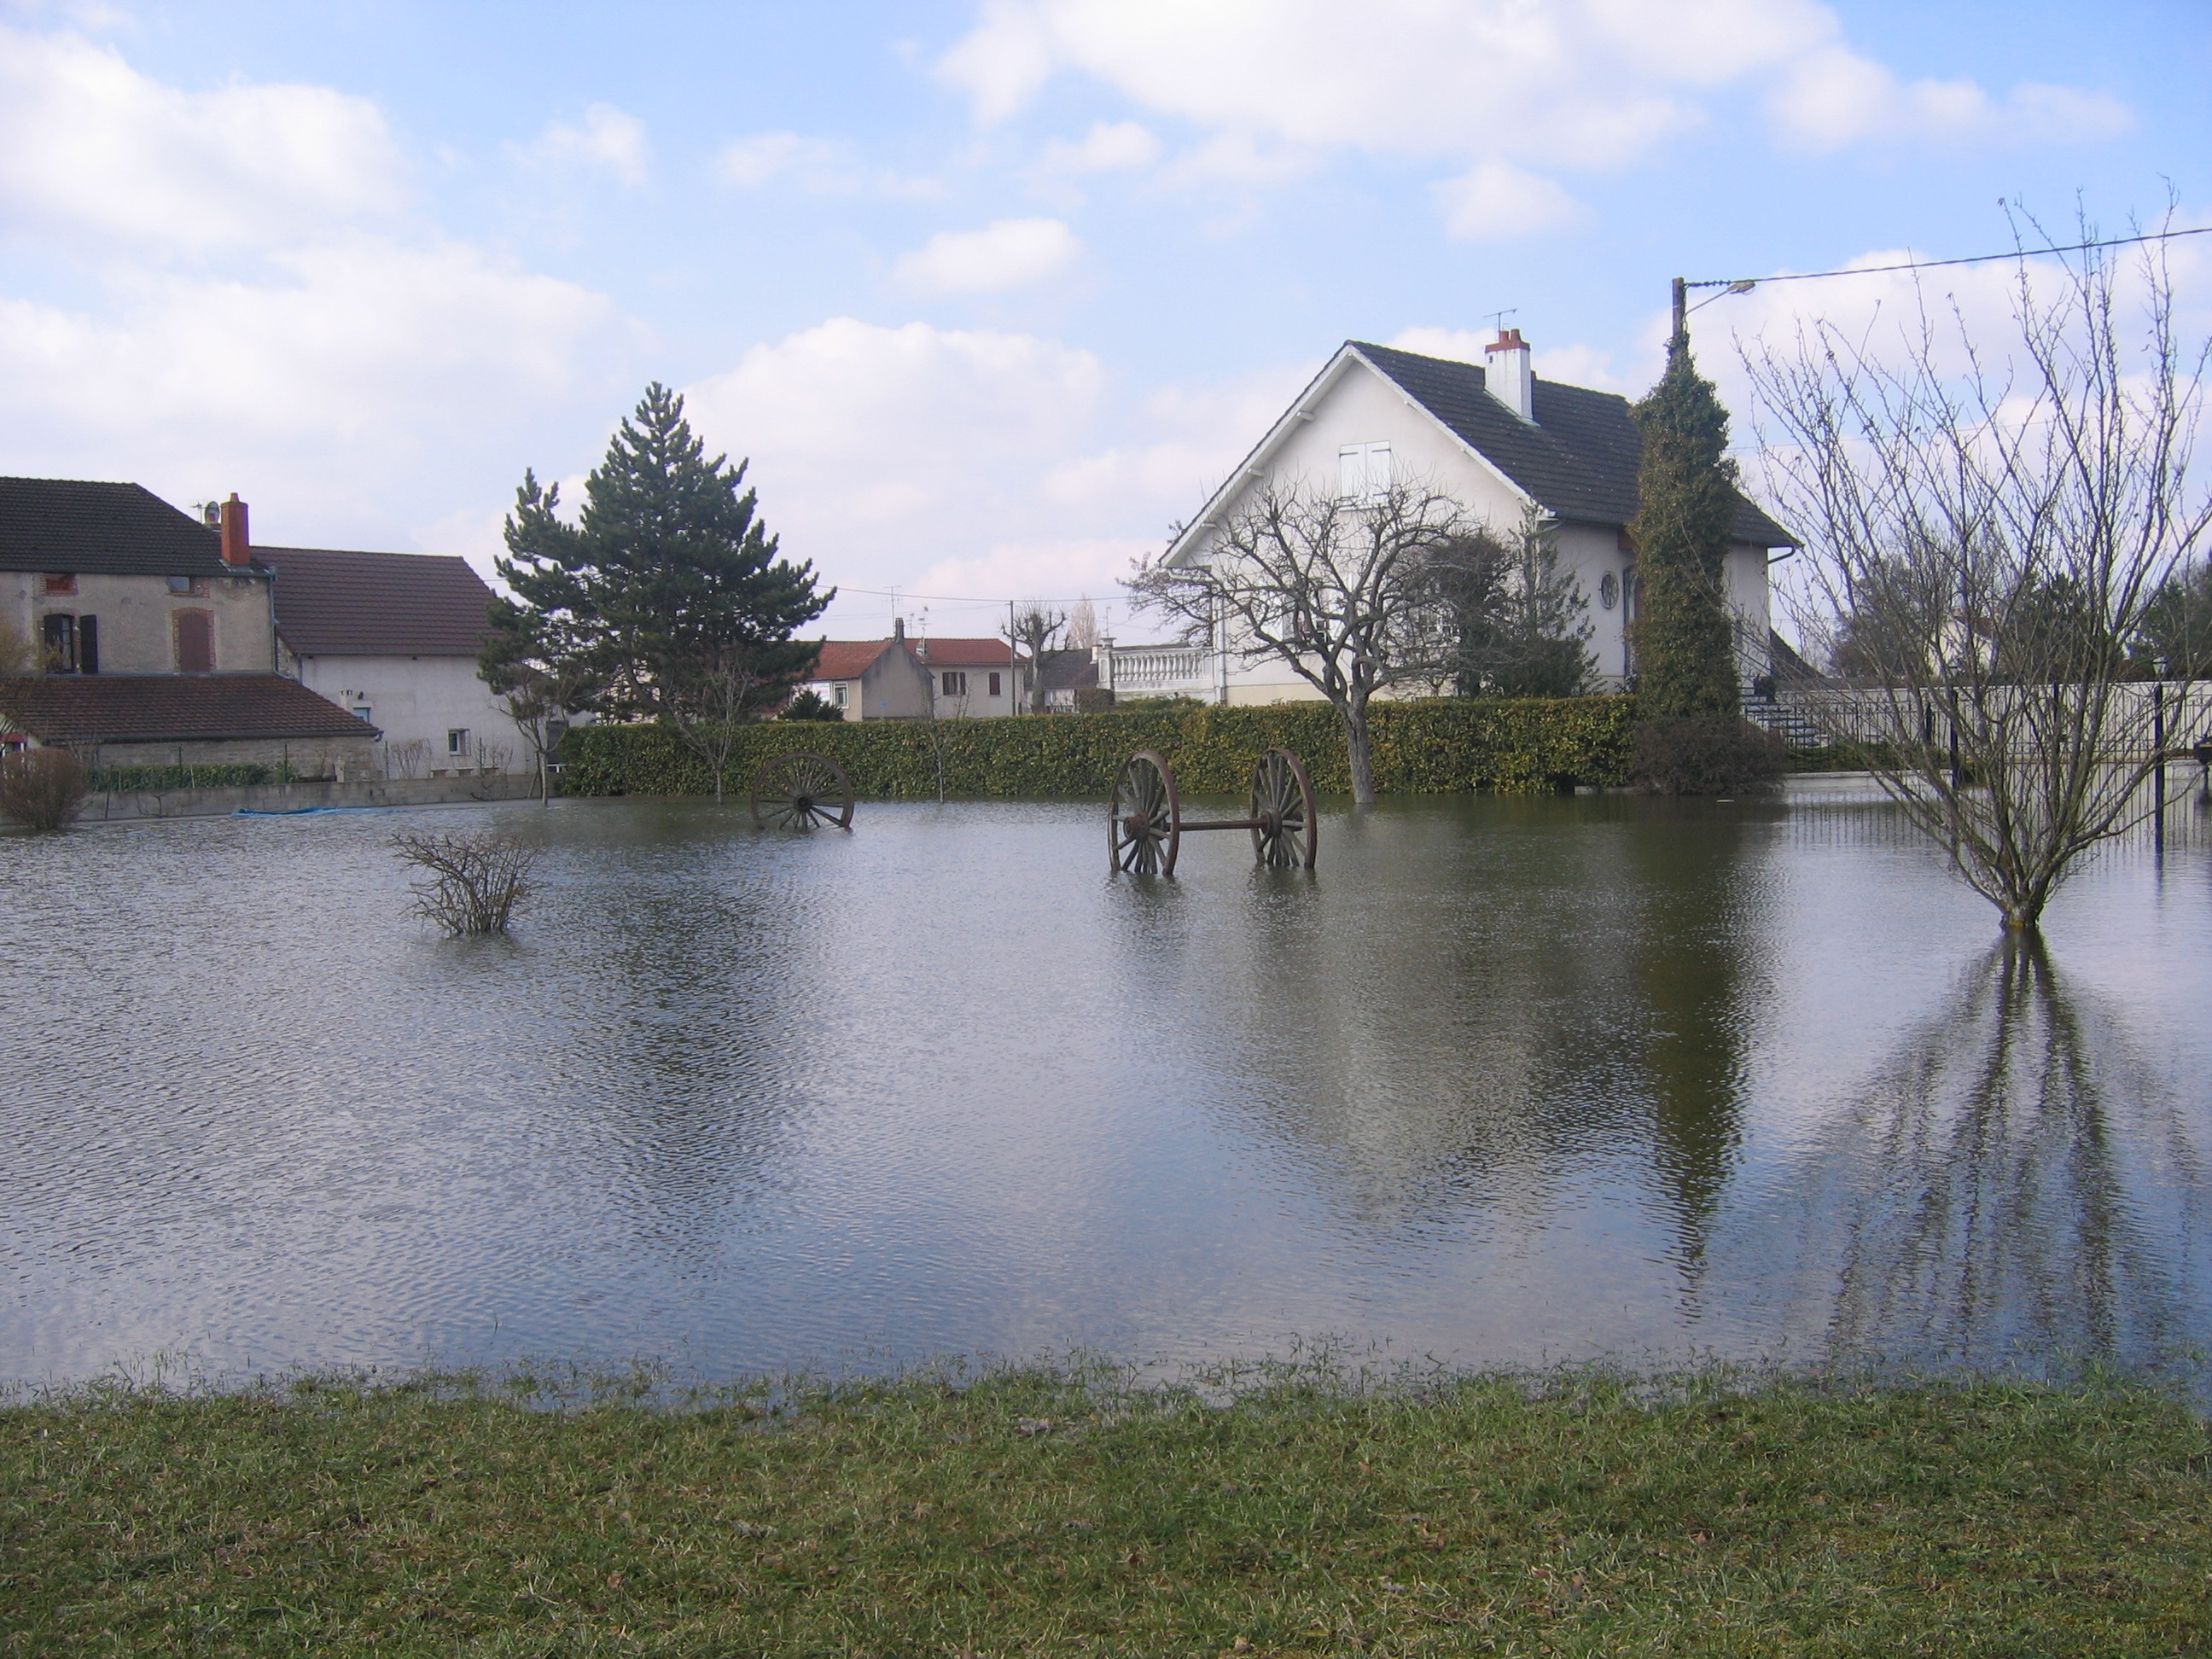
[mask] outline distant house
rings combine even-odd
[[[377,730],[278,672],[271,568],[253,556],[245,506],[235,495],[196,519],[131,483],[0,477],[0,618],[39,647],[43,672],[0,683],[0,732],[16,743],[70,747],[93,764],[283,763],[301,776],[367,775]]]
[[[1532,511],[1553,538],[1561,570],[1572,577],[1587,603],[1591,647],[1601,684],[1619,687],[1634,672],[1626,626],[1636,616],[1639,586],[1627,526],[1638,512],[1640,439],[1623,397],[1536,378],[1519,330],[1506,330],[1486,349],[1484,366],[1347,341],[1172,543],[1164,558],[1170,566],[1205,567],[1221,553],[1220,532],[1269,485],[1329,491],[1350,504],[1370,499],[1395,483],[1419,481],[1442,492],[1500,532],[1512,533]],[[1794,538],[1748,499],[1738,501],[1725,567],[1725,599],[1735,634],[1740,672],[1747,685],[1771,673],[1768,568],[1776,550],[1793,547]],[[1244,663],[1233,641],[1216,638],[1202,671],[1192,662],[1189,689],[1221,702],[1259,702],[1317,696],[1280,662]]]
[[[1028,669],[1003,639],[909,639],[901,619],[888,639],[865,641],[825,641],[814,673],[801,689],[812,690],[838,708],[846,720],[915,720],[931,715],[942,719],[1001,716],[1020,712]]]
[[[283,671],[382,732],[378,767],[387,776],[461,776],[530,770],[534,762],[512,719],[477,675],[477,655],[484,638],[492,591],[463,559],[453,556],[264,546],[257,556],[275,572],[275,607]]]

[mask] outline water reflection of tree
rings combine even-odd
[[[2069,994],[2036,939],[2007,941],[1972,968],[1946,1006],[1922,1026],[1808,1154],[1771,1221],[1793,1234],[1796,1301],[1825,1310],[1824,1342],[1833,1355],[1977,1365],[2039,1361],[2141,1361],[2166,1350],[2185,1334],[2180,1247],[2205,1198],[2201,1169],[2179,1114],[2138,1062],[2116,1019]],[[1748,1241],[1763,1257],[1784,1242],[1771,1237]]]
[[[1632,841],[1634,866],[1645,910],[1633,937],[1636,986],[1648,1024],[1640,1051],[1650,1091],[1654,1165],[1675,1221],[1680,1262],[1693,1277],[1702,1272],[1712,1224],[1735,1164],[1742,1133],[1744,1050],[1750,975],[1741,912],[1751,876],[1746,843],[1753,828],[1741,817],[1686,804],[1652,803],[1655,817],[1641,823]],[[1677,821],[1691,812],[1705,819],[1692,825]]]

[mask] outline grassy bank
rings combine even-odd
[[[1469,1381],[1406,1395],[1283,1384],[1216,1407],[1184,1394],[1084,1388],[1061,1376],[1024,1373],[956,1387],[921,1380],[672,1413],[633,1405],[534,1412],[485,1392],[335,1388],[209,1398],[88,1397],[0,1411],[0,1653],[562,1655],[1836,1654],[2167,1655],[2197,1650],[2209,1634],[2206,1431],[2174,1402],[2132,1390],[2048,1391],[1992,1384],[1944,1389],[1650,1391],[1584,1380],[1537,1395],[1505,1381]]]

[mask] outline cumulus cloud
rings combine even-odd
[[[587,106],[580,125],[557,121],[550,124],[532,143],[518,148],[517,153],[527,164],[547,169],[605,173],[629,187],[644,185],[649,173],[650,148],[644,122],[610,105],[596,102]]]
[[[900,256],[893,264],[891,275],[896,284],[919,294],[941,295],[1001,292],[1041,282],[1066,271],[1082,254],[1082,243],[1063,221],[1040,217],[997,221],[979,232],[942,232],[921,248]]]
[[[324,227],[394,214],[406,201],[404,170],[380,112],[372,102],[319,86],[234,85],[205,93],[187,93],[141,76],[114,50],[70,33],[37,34],[0,27],[0,212],[21,224],[103,242],[154,242],[184,251],[293,243]]]
[[[919,322],[889,327],[840,318],[748,351],[735,368],[686,392],[693,422],[712,447],[750,458],[765,515],[793,556],[811,558],[830,580],[861,587],[981,596],[1110,594],[1133,557],[1162,544],[1168,521],[1193,511],[1312,370],[1306,365],[1216,387],[1168,388],[1127,412],[1112,405],[1103,368],[1092,354],[1037,335],[985,330],[945,330]],[[827,624],[846,633],[884,631],[888,600],[856,594]],[[988,631],[990,615],[969,626],[940,605],[933,618],[939,632]]]
[[[939,76],[969,94],[979,122],[1000,122],[1029,106],[1056,73],[1073,72],[1104,82],[1141,106],[1244,145],[1253,155],[1342,149],[1455,161],[1473,170],[1440,193],[1440,206],[1455,226],[1471,222],[1467,204],[1510,191],[1523,207],[1539,197],[1559,223],[1565,192],[1513,167],[1606,168],[1639,161],[1674,136],[1705,122],[1710,99],[1754,76],[1780,87],[1768,113],[1785,143],[1834,146],[1902,131],[1974,139],[2091,140],[2125,130],[2126,107],[2094,92],[2023,85],[1999,100],[1969,82],[1899,83],[1886,68],[1850,50],[1835,11],[1818,0],[1683,0],[1659,8],[1644,0],[1370,0],[1355,16],[1323,0],[984,0],[975,28],[937,63]]]
[[[1465,175],[1435,187],[1449,232],[1464,240],[1500,239],[1534,233],[1577,222],[1587,216],[1579,203],[1556,181],[1523,170],[1503,161],[1483,161]]]
[[[1051,173],[1080,174],[1148,168],[1159,160],[1164,147],[1157,135],[1138,122],[1096,122],[1079,141],[1056,140],[1048,144],[1038,164],[1039,170]]]
[[[1835,45],[1799,60],[1769,101],[1777,126],[1789,141],[1803,149],[1828,152],[1859,142],[1926,140],[2015,142],[2097,140],[2121,136],[2134,129],[2133,112],[2111,96],[2048,84],[2022,83],[2000,101],[1972,82],[1925,79],[1905,83],[1884,66]]]

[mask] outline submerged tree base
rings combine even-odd
[[[432,1381],[372,1389],[345,1382],[198,1397],[90,1393],[0,1412],[0,1652],[981,1654],[2173,1654],[2212,1638],[2212,1528],[2201,1498],[2212,1438],[2181,1403],[2133,1388],[1729,1386],[1597,1377],[1455,1379],[1376,1391],[1285,1372],[1232,1397],[1035,1371],[726,1395],[693,1410],[631,1402],[535,1410],[521,1392]]]

